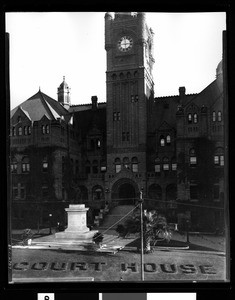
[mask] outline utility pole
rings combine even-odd
[[[144,255],[143,238],[143,211],[142,207],[143,201],[143,193],[141,189],[140,194],[140,201],[139,199],[140,207],[140,223],[141,221],[140,232],[141,248],[141,281],[144,281]]]

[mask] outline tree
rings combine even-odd
[[[144,249],[144,253],[148,253],[151,252],[151,246],[155,245],[160,240],[165,240],[169,242],[171,238],[171,232],[167,224],[166,218],[155,211],[149,211],[145,210],[143,217],[143,237]],[[116,230],[121,236],[125,236],[130,233],[139,233],[141,228],[140,212],[136,212],[122,224],[118,225]]]

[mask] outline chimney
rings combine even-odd
[[[186,89],[184,88],[186,87],[179,87],[179,96],[181,97],[185,96]]]
[[[98,97],[97,96],[93,96],[91,97],[92,103],[92,110],[96,110],[98,107]]]

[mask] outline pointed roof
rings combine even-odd
[[[59,118],[63,115],[69,114],[68,113],[68,111],[57,101],[47,95],[43,93],[39,90],[37,93],[16,107],[11,111],[11,117],[13,116],[19,107],[23,110],[32,121],[37,121],[41,119],[44,115],[50,120],[53,120]]]

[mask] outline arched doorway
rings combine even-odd
[[[123,183],[119,188],[119,193],[120,205],[129,205],[127,204],[133,205],[134,203],[135,195],[136,197],[135,188],[129,183]]]
[[[137,198],[138,192],[138,186],[135,182],[130,179],[126,178],[122,178],[115,182],[112,188],[112,200],[114,200],[116,201],[118,205],[134,205]]]

